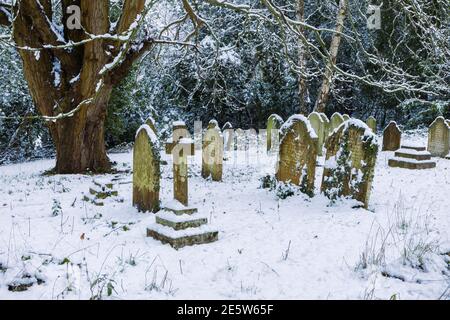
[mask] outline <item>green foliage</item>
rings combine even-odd
[[[450,117],[450,101],[436,101],[430,102],[417,99],[412,99],[406,101],[402,103],[399,107],[402,113],[403,122],[406,129],[414,129],[420,127],[428,127],[437,117],[442,116],[448,120]]]

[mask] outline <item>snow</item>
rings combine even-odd
[[[152,144],[156,146],[159,146],[159,140],[156,135],[154,131],[151,129],[149,125],[145,124],[144,124],[137,130],[135,138],[136,137],[137,137],[139,133],[143,130],[145,130],[147,135],[149,138]]]
[[[61,64],[59,60],[55,58],[53,65],[52,73],[54,77],[54,87],[59,87],[59,86],[61,83]]]
[[[280,129],[280,130],[282,134],[287,130],[296,122],[304,122],[306,126],[308,132],[311,138],[318,138],[318,137],[315,131],[312,127],[309,121],[305,116],[298,114],[291,116],[283,125]]]
[[[56,164],[54,159],[0,166],[0,298],[5,299],[88,299],[99,295],[101,286],[111,282],[115,290],[109,298],[104,290],[101,297],[108,299],[364,299],[373,289],[373,299],[388,299],[394,295],[400,299],[438,299],[449,285],[448,265],[443,254],[449,252],[450,218],[449,213],[450,161],[436,157],[437,168],[424,170],[405,170],[388,167],[388,161],[394,152],[379,152],[369,210],[353,208],[354,200],[341,200],[332,205],[319,191],[323,167],[319,166],[316,171],[316,195],[312,198],[299,194],[280,201],[272,191],[260,188],[260,178],[267,172],[274,173],[274,155],[250,154],[247,162],[225,161],[223,182],[211,182],[201,178],[201,153],[197,154],[189,164],[189,205],[199,208],[199,214],[209,218],[207,227],[219,230],[219,242],[176,250],[146,236],[146,230],[155,223],[155,214],[141,213],[131,206],[132,198],[131,170],[132,152],[109,155],[117,164],[118,173],[96,177],[81,175],[42,175]],[[114,187],[125,202],[106,199],[103,208],[82,201],[82,195],[94,186],[93,179],[104,182],[121,179]],[[173,200],[172,157],[161,153],[168,165],[162,165],[161,201],[164,206]],[[21,281],[32,285],[25,292],[10,292],[7,285]],[[426,146],[426,137],[404,135],[404,142]],[[422,265],[415,250],[422,242],[435,249],[422,256]],[[60,202],[61,212],[57,217],[52,216],[53,199]],[[376,264],[370,256],[384,252],[382,264]],[[367,266],[361,267],[363,252],[367,257]],[[379,248],[385,239],[384,251]]]

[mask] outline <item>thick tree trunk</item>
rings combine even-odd
[[[321,113],[325,111],[328,100],[333,78],[334,72],[333,68],[336,63],[340,44],[341,40],[341,34],[344,28],[344,22],[346,17],[347,11],[347,0],[340,0],[339,4],[339,8],[336,21],[336,32],[333,36],[330,47],[329,51],[330,53],[329,60],[327,61],[322,85],[319,91],[314,110]]]
[[[76,173],[81,173],[89,171],[97,173],[108,172],[111,168],[110,162],[107,156],[104,137],[104,127],[106,112],[107,101],[105,101],[103,106],[95,105],[96,109],[104,110],[104,112],[93,114],[88,117],[87,112],[80,111],[74,117],[58,121],[56,131],[58,135],[54,138],[56,150],[56,172],[61,174]]]

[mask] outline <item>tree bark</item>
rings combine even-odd
[[[299,98],[300,106],[299,113],[306,116],[309,114],[308,103],[307,104],[308,99],[308,95],[307,80],[304,75],[300,74],[299,77]],[[298,57],[299,65],[300,70],[304,72],[306,71],[306,51],[303,42],[299,39],[299,53]],[[304,0],[298,0],[297,7],[297,19],[302,22],[304,22]],[[299,26],[299,31],[302,35],[305,32],[303,26]]]
[[[325,112],[326,107],[329,97],[330,90],[334,73],[334,67],[336,63],[340,44],[341,40],[341,36],[344,26],[344,22],[346,17],[347,11],[347,0],[340,0],[338,13],[337,15],[336,32],[333,36],[330,47],[329,51],[330,55],[326,64],[326,66],[323,81],[316,102],[314,110],[315,111],[320,113]]]

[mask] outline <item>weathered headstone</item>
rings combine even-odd
[[[188,246],[213,242],[218,240],[218,231],[208,226],[208,217],[198,214],[198,209],[193,207],[189,207],[188,194],[188,176],[187,155],[193,155],[193,143],[192,139],[184,137],[178,137],[177,142],[172,148],[173,160],[174,201],[164,206],[164,210],[156,214],[155,223],[147,228],[147,236],[168,244],[177,249]]]
[[[315,131],[318,137],[317,146],[317,152],[319,156],[323,156],[323,147],[326,136],[326,125],[324,121],[323,122],[323,118],[318,112],[314,112],[309,115],[308,119],[312,127]]]
[[[282,118],[278,115],[277,114],[273,114],[268,118],[267,125],[266,137],[267,139],[267,152],[270,152],[274,146],[274,142],[279,140],[279,130],[283,124],[284,122]]]
[[[146,212],[157,212],[160,208],[159,194],[160,188],[160,180],[161,176],[160,171],[160,159],[159,142],[156,134],[149,125],[143,125],[138,129],[136,136],[133,153],[133,206],[136,206],[139,211]]]
[[[383,135],[383,146],[382,150],[385,151],[395,151],[399,149],[401,144],[401,132],[397,125],[395,121],[391,121],[385,129],[384,128]]]
[[[337,128],[345,121],[342,115],[341,114],[336,112],[336,113],[333,114],[330,120],[330,127],[329,134],[330,134]]]
[[[373,116],[369,116],[366,122],[366,123],[372,131],[376,134],[377,132],[377,125],[376,120]]]
[[[433,156],[441,157],[445,158],[449,154],[450,148],[449,144],[450,134],[450,126],[446,121],[444,117],[441,116],[436,118],[429,128],[428,137],[428,150],[431,154]]]
[[[363,204],[366,209],[368,207],[378,150],[377,138],[364,122],[356,119],[352,119],[341,126],[329,137],[326,143],[327,152],[321,189],[324,194],[333,201],[340,197],[349,197],[355,199]]]
[[[156,136],[157,134],[157,132],[155,120],[154,121],[153,117],[149,117],[146,121],[146,123],[152,130],[155,134]]]
[[[203,138],[202,165],[202,177],[206,179],[211,177],[213,181],[222,181],[223,161],[223,152],[224,148],[223,137],[217,122],[211,121],[208,126]]]
[[[168,139],[168,140],[165,146],[166,154],[171,155],[172,153],[173,148],[178,144],[181,139],[185,138],[189,138],[190,135],[187,127],[184,121],[177,121],[173,123],[173,131],[172,138]],[[194,142],[191,147],[191,154],[189,155],[194,155],[195,151],[195,147]]]
[[[294,115],[288,119],[281,129],[281,140],[279,154],[279,161],[276,175],[277,181],[287,182],[301,186],[302,192],[312,196],[314,192],[314,185],[317,154],[318,137],[307,118],[302,115]]]
[[[331,124],[329,119],[325,113],[320,113],[322,119],[324,123],[325,129],[325,135],[324,142],[325,142],[330,132],[330,128]]]

